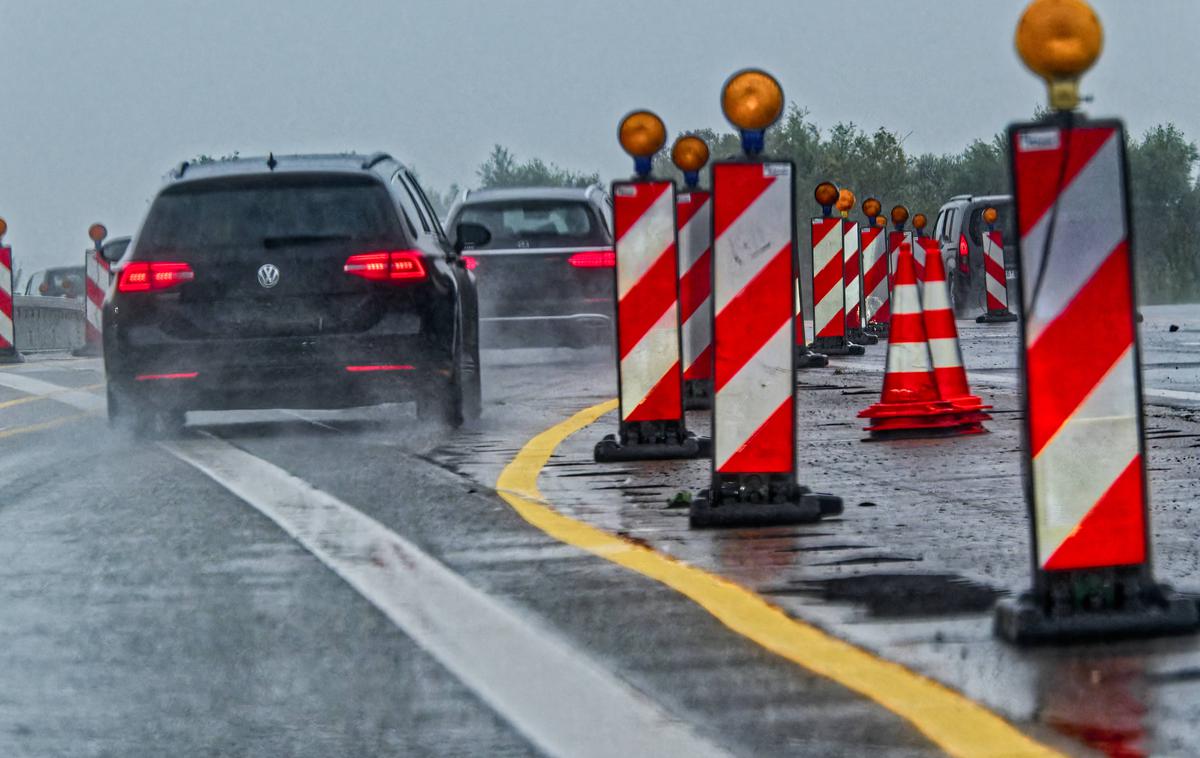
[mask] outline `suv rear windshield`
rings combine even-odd
[[[464,206],[457,223],[473,223],[487,227],[493,238],[487,247],[498,248],[511,247],[521,242],[523,247],[561,247],[607,243],[597,215],[587,202],[547,200],[504,201],[475,203]]]
[[[309,175],[239,177],[182,185],[165,190],[154,202],[138,240],[138,249],[193,249],[203,247],[239,247],[344,240],[377,240],[396,235],[398,223],[385,186],[366,176],[321,174]]]

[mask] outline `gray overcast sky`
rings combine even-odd
[[[790,100],[806,108],[821,127],[849,119],[870,130],[882,124],[909,136],[905,146],[914,151],[956,151],[976,137],[988,137],[1044,100],[1043,86],[1022,68],[1012,49],[1013,30],[1024,0],[863,0],[843,3],[794,0],[655,2],[651,0],[521,0],[484,2],[383,0],[79,0],[0,0],[0,207],[18,263],[26,270],[80,259],[88,223],[102,219],[115,235],[132,232],[165,171],[182,159],[208,154],[385,149],[417,168],[426,183],[441,190],[454,181],[473,183],[474,170],[494,143],[574,169],[599,170],[606,178],[631,172],[614,136],[618,118],[633,107],[651,107],[663,117],[672,135],[683,128],[726,126],[718,106],[718,88],[731,71],[751,65],[770,69],[781,81]],[[1134,131],[1173,120],[1192,138],[1200,137],[1200,100],[1184,81],[1200,62],[1194,0],[1147,2],[1092,0],[1106,26],[1106,52],[1083,88],[1096,96],[1091,113],[1123,116]]]

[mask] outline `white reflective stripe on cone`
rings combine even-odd
[[[932,370],[929,346],[927,342],[911,342],[905,343],[889,342],[886,360],[886,373],[902,373],[917,372],[926,373]]]
[[[927,341],[933,366],[939,369],[959,367],[963,366],[957,340],[952,338],[932,338]]]

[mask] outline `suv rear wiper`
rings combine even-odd
[[[270,249],[284,246],[293,245],[316,244],[325,242],[342,241],[348,241],[354,238],[348,235],[295,235],[287,236],[267,237],[263,239],[263,247]]]

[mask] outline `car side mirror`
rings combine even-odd
[[[488,244],[491,240],[492,236],[486,227],[473,223],[462,223],[457,225],[455,234],[454,249],[457,254],[461,254],[464,249],[478,247]]]

